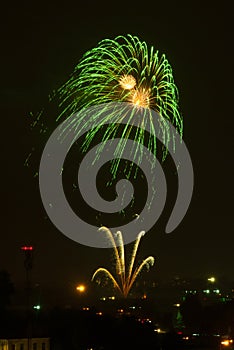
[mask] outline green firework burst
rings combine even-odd
[[[109,124],[102,133],[102,143],[99,148],[100,153],[103,149],[106,141],[114,139],[120,130],[121,124],[125,123],[125,127],[121,129],[121,139],[118,145],[112,165],[112,172],[114,179],[118,171],[119,163],[122,153],[127,141],[131,137],[139,144],[146,144],[147,148],[156,156],[157,148],[157,139],[155,127],[152,118],[151,110],[156,111],[160,116],[160,123],[159,128],[163,138],[163,161],[166,156],[168,143],[173,141],[169,132],[168,122],[173,124],[182,137],[183,123],[178,108],[178,91],[173,79],[172,68],[164,54],[160,56],[159,52],[154,47],[150,47],[136,36],[129,35],[125,36],[118,36],[114,40],[106,39],[99,42],[97,46],[86,53],[76,67],[70,78],[59,90],[61,112],[57,119],[66,118],[66,124],[60,133],[65,137],[67,133],[72,131],[78,134],[82,131],[82,123],[87,116],[85,112],[90,106],[103,106],[89,120],[89,130],[81,149],[86,152],[95,136],[102,130],[104,124]],[[123,109],[106,114],[109,102],[127,102],[132,112],[126,112],[124,103]],[[139,165],[143,155],[137,145],[133,152],[133,160]],[[131,120],[136,117],[136,112],[139,117],[136,129],[132,127]],[[80,117],[74,119],[73,114],[82,110],[83,112]],[[150,130],[149,136],[146,138],[146,124]],[[130,167],[127,174],[130,175],[132,167]]]

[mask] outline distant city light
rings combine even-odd
[[[212,283],[213,283],[217,280],[216,279],[215,277],[212,277],[208,278],[208,281]]]
[[[221,341],[221,345],[228,346],[232,344],[233,342],[233,340],[231,339],[228,339]]]
[[[41,306],[39,305],[35,305],[34,304],[33,309],[40,310]]]
[[[22,245],[21,250],[26,251],[33,251],[34,250],[33,246],[23,246]]]
[[[100,300],[105,301],[108,299],[109,300],[115,300],[115,296],[111,296],[107,297],[101,297]]]
[[[153,330],[156,332],[159,333],[165,333],[167,332],[159,328]]]
[[[78,285],[76,288],[76,290],[82,293],[86,290],[86,287],[83,285]]]
[[[208,289],[202,291],[205,293],[208,294],[210,293],[210,290]]]
[[[197,290],[185,290],[186,295],[187,293],[192,294],[196,294],[197,292]]]
[[[214,289],[213,291],[214,293],[219,294],[220,292],[220,290],[218,289]]]
[[[140,319],[140,322],[143,324],[148,323],[152,323],[152,321],[148,318],[144,319],[146,318],[142,319]],[[139,322],[139,319],[138,320]]]

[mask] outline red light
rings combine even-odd
[[[33,247],[31,246],[23,246],[22,245],[21,250],[28,251],[32,251],[33,249]]]
[[[178,335],[182,335],[184,333],[180,331],[177,332]]]

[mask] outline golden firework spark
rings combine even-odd
[[[136,85],[136,79],[131,75],[125,75],[121,77],[119,81],[120,86],[124,89],[129,90],[133,89]]]
[[[154,258],[151,256],[143,260],[143,262],[139,266],[134,269],[134,265],[139,244],[141,239],[145,233],[145,231],[141,231],[138,235],[134,245],[128,268],[126,268],[125,259],[125,255],[124,244],[122,234],[119,230],[115,236],[112,233],[107,227],[101,227],[98,231],[104,231],[111,243],[114,250],[115,261],[116,273],[116,279],[110,271],[105,268],[101,267],[96,270],[92,277],[92,281],[100,274],[104,274],[113,284],[116,289],[125,297],[127,297],[137,277],[144,268],[149,269],[154,263]]]
[[[137,89],[139,90],[135,90],[131,96],[130,94],[130,102],[134,104],[135,106],[140,107],[146,108],[150,107],[150,94],[148,90],[144,89]]]

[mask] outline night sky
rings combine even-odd
[[[11,4],[2,11],[3,34],[1,42],[2,50],[1,95],[3,99],[1,106],[1,141],[2,209],[0,269],[8,270],[15,284],[24,280],[23,255],[19,248],[23,244],[33,244],[35,249],[33,280],[46,287],[70,289],[77,282],[89,280],[96,267],[103,265],[110,267],[110,250],[90,248],[71,241],[56,229],[47,217],[41,202],[37,178],[33,178],[33,170],[23,165],[33,146],[42,149],[44,141],[30,129],[30,112],[36,113],[48,104],[48,95],[66,81],[83,54],[104,38],[113,38],[117,35],[131,33],[165,53],[173,68],[174,77],[180,93],[180,110],[184,119],[184,138],[190,153],[194,167],[195,179],[193,199],[185,218],[173,233],[168,235],[163,232],[173,203],[168,203],[160,220],[141,242],[139,259],[152,254],[157,261],[148,276],[155,280],[171,279],[176,275],[194,278],[215,275],[233,280],[233,249],[234,245],[233,226],[233,99],[233,25],[231,19],[232,9],[222,1],[219,6],[211,2],[160,1],[135,3],[117,2],[111,4],[94,1],[84,2],[65,2],[62,6],[57,3],[36,5],[30,1]],[[48,125],[54,125],[49,119],[51,113],[47,113]]]

